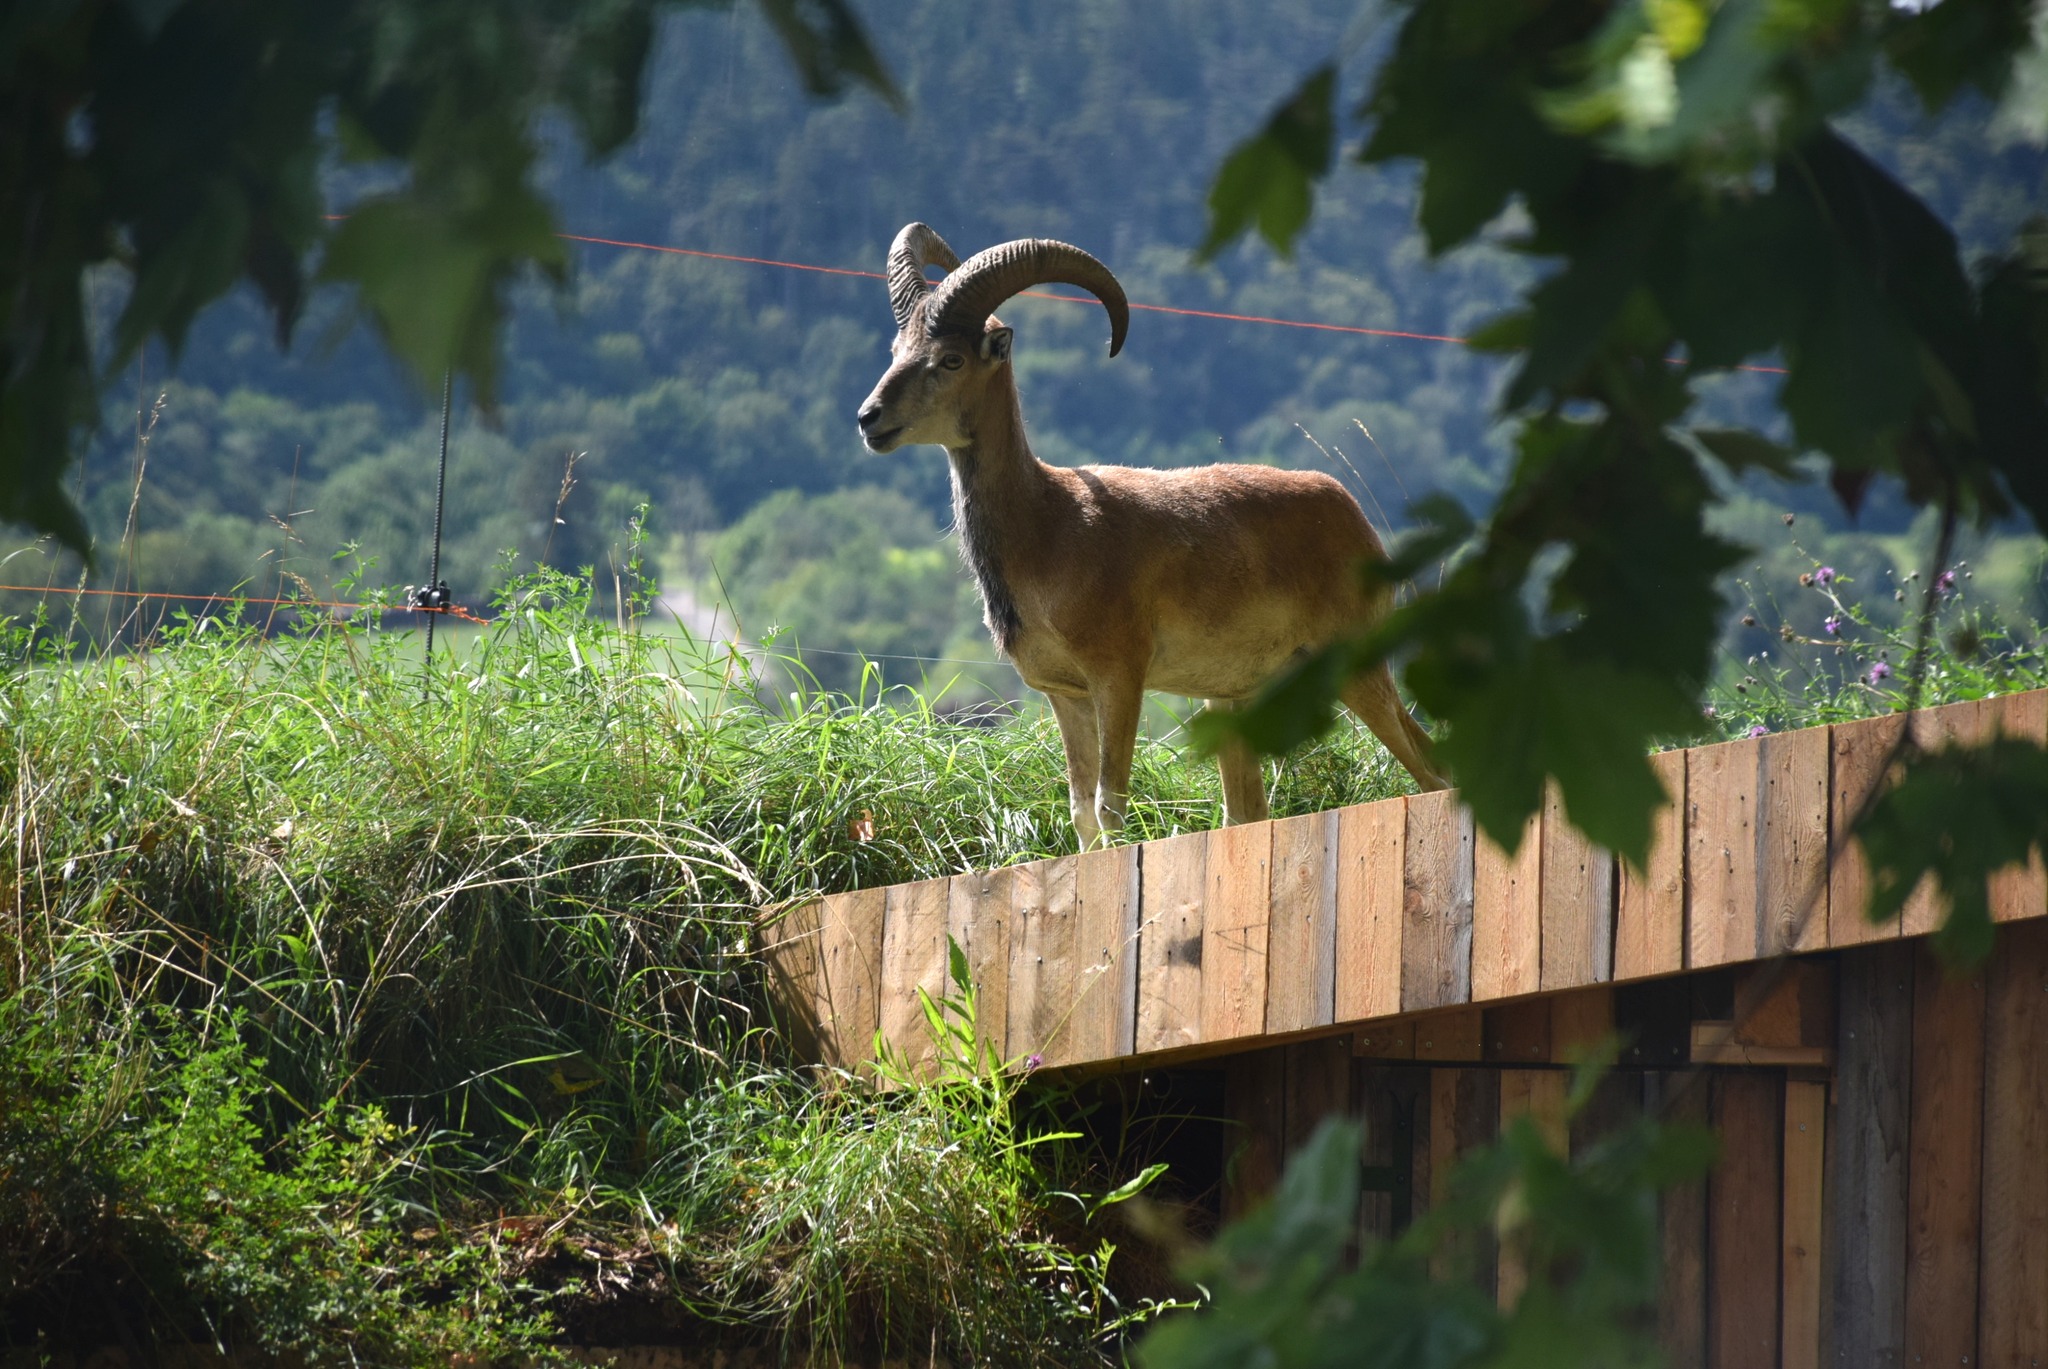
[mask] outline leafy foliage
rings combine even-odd
[[[497,344],[508,286],[530,267],[561,283],[568,263],[552,209],[532,177],[545,118],[558,115],[592,154],[611,152],[634,132],[656,0],[605,0],[601,3],[359,0],[313,7],[207,0],[138,5],[116,0],[63,0],[11,9],[0,26],[0,289],[9,303],[0,341],[0,516],[52,533],[83,554],[89,537],[59,480],[75,434],[97,422],[95,379],[159,336],[176,353],[200,310],[245,279],[261,295],[281,342],[289,338],[315,281],[341,285],[399,359],[428,385],[450,370],[466,375],[487,407],[497,393]],[[849,79],[892,90],[843,0],[771,1],[767,9],[813,90],[834,90]],[[98,358],[86,300],[89,274],[108,261],[125,267],[129,284],[108,357]],[[331,201],[321,171],[337,155],[357,171],[352,194]]]
[[[1982,522],[2018,509],[2048,527],[2039,453],[2048,442],[2048,278],[2039,271],[2048,224],[2037,220],[1972,282],[1949,226],[1829,122],[1855,106],[1887,66],[1909,78],[1931,116],[1968,86],[1997,98],[2027,37],[2020,4],[1913,8],[1752,3],[1483,6],[1428,0],[1412,6],[1359,114],[1371,130],[1359,154],[1369,164],[1414,157],[1424,169],[1419,221],[1438,253],[1472,240],[1516,205],[1509,243],[1556,268],[1478,338],[1517,359],[1501,405],[1521,425],[1514,467],[1489,517],[1472,533],[1438,509],[1410,566],[1460,548],[1444,578],[1368,640],[1341,644],[1273,688],[1262,710],[1321,719],[1304,701],[1359,664],[1410,651],[1406,680],[1418,702],[1449,726],[1441,747],[1482,827],[1512,848],[1548,774],[1557,778],[1574,824],[1636,861],[1644,856],[1656,790],[1644,759],[1653,740],[1690,726],[1720,626],[1717,578],[1740,554],[1708,526],[1732,475],[1784,467],[1784,454],[1761,434],[1683,427],[1702,381],[1758,357],[1784,361],[1781,401],[1799,445],[1824,456],[1831,484],[1851,513],[1878,472],[1901,478],[1907,497]],[[1226,238],[1250,220],[1241,172],[1219,175],[1211,220]],[[1304,731],[1261,720],[1258,708],[1242,724],[1268,745]],[[1272,124],[1243,153],[1280,164]]]

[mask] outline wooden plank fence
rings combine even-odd
[[[1672,803],[1660,812],[1647,868],[1636,872],[1585,842],[1552,794],[1511,856],[1481,837],[1454,792],[1416,796],[894,887],[829,896],[770,918],[763,937],[781,1008],[800,1047],[822,1063],[853,1069],[869,1059],[878,1030],[906,1060],[930,1054],[916,990],[943,987],[948,934],[967,950],[980,996],[982,1036],[1007,1060],[1036,1054],[1046,1066],[1130,1067],[1230,1052],[1274,1040],[1369,1026],[1360,1039],[1403,1037],[1415,1058],[1456,1059],[1480,1031],[1480,1007],[1754,961],[1785,951],[1811,952],[1896,939],[1931,930],[1942,912],[1924,888],[1890,926],[1862,919],[1868,875],[1856,848],[1829,868],[1828,847],[1866,795],[1899,728],[1911,725],[1924,745],[2005,733],[2048,741],[2048,690],[1663,754],[1654,760]],[[2048,878],[2038,863],[1995,882],[1994,915],[2003,922],[2048,915]],[[1611,994],[1579,998],[1579,1010],[1613,1015]]]

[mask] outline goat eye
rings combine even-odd
[[[957,354],[946,354],[941,361],[941,366],[948,370],[959,370],[964,363],[964,358]]]

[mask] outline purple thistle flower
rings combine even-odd
[[[1824,619],[1823,626],[1824,630],[1828,635],[1833,636],[1838,634],[1845,620],[1841,614],[1830,614]]]
[[[1872,665],[1867,676],[1867,681],[1873,685],[1893,674],[1892,667],[1886,662],[1881,660]]]
[[[1765,724],[1753,724],[1745,735],[1751,739],[1761,737],[1769,734],[1770,730]]]
[[[1954,591],[1957,578],[1954,570],[1945,570],[1936,578],[1935,587],[1938,594],[1946,595]]]
[[[1813,584],[1818,587],[1825,587],[1831,584],[1837,574],[1832,566],[1822,566],[1813,573],[1812,580]]]

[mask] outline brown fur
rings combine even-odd
[[[927,334],[919,313],[895,340],[893,362],[859,412],[863,434],[877,453],[916,442],[948,449],[964,558],[979,580],[990,630],[1027,684],[1050,697],[1067,753],[1073,819],[1084,846],[1121,827],[1143,692],[1151,687],[1227,706],[1246,699],[1297,655],[1380,619],[1390,606],[1387,592],[1368,595],[1356,570],[1363,559],[1385,559],[1384,547],[1351,494],[1326,475],[1243,465],[1154,470],[1104,466],[1059,469],[1038,461],[1029,448],[1009,358],[1011,332],[992,318],[981,338]],[[1343,697],[1426,789],[1442,788],[1426,734],[1409,716],[1384,665],[1351,682]],[[1228,822],[1263,819],[1268,809],[1256,758],[1235,746],[1221,756]]]

